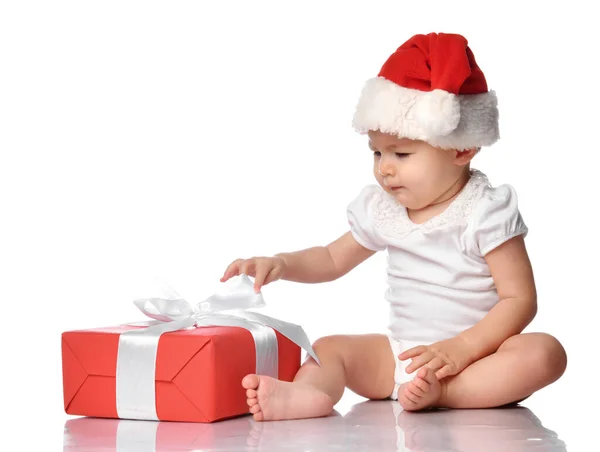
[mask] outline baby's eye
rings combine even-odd
[[[378,151],[375,151],[373,152],[374,156],[378,157],[382,154]]]
[[[408,156],[409,155],[411,154],[407,153],[395,153],[395,155],[399,158],[403,158]]]

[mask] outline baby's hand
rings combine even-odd
[[[410,349],[405,351],[398,356],[401,361],[412,358],[411,363],[406,369],[406,373],[410,373],[424,366],[436,371],[436,376],[438,380],[449,376],[458,374],[474,361],[474,354],[470,345],[460,336],[455,337],[434,343],[428,346],[422,345]]]
[[[280,257],[253,257],[249,259],[238,259],[234,261],[229,265],[220,281],[224,282],[232,277],[241,274],[246,274],[255,278],[254,290],[258,293],[261,287],[282,278],[286,269],[286,262]]]

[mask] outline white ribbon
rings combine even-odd
[[[147,298],[134,301],[135,305],[148,317],[156,320],[152,322],[144,322],[145,329],[137,329],[122,333],[119,338],[116,373],[116,405],[119,418],[130,419],[159,420],[156,413],[155,382],[156,357],[160,336],[164,333],[192,327],[215,326],[232,326],[244,328],[251,332],[254,339],[256,351],[256,373],[278,378],[278,354],[275,329],[306,351],[320,365],[319,361],[311,346],[307,335],[300,326],[257,313],[247,311],[247,309],[266,306],[262,294],[254,292],[254,285],[247,275],[243,274],[232,280],[226,292],[214,294],[194,308],[184,299]]]

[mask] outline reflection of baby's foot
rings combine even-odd
[[[260,445],[263,429],[264,423],[260,422],[251,422],[251,430],[246,440],[246,444],[252,448],[257,447]]]
[[[256,421],[295,419],[320,417],[329,415],[333,409],[333,404],[330,396],[311,386],[296,382],[285,382],[266,376],[251,374],[242,379],[242,385],[247,391],[247,403],[253,416]]]
[[[294,439],[294,450],[313,450],[316,440],[321,450],[328,450],[334,446],[339,446],[340,441],[345,442],[344,438],[334,433],[346,432],[346,422],[339,412],[333,410],[330,416],[297,420],[284,420],[276,422],[257,422],[249,417],[248,421],[251,426],[251,431],[246,440],[247,450],[258,450],[272,451],[281,450],[284,444],[289,443],[290,437]]]
[[[413,381],[400,385],[398,392],[398,400],[404,409],[408,411],[415,411],[430,407],[438,401],[442,392],[442,387],[433,370],[425,367],[419,369]]]

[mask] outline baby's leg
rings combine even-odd
[[[361,396],[374,399],[384,399],[390,396],[394,387],[395,360],[387,336],[383,335],[337,335],[322,338],[316,341],[313,347],[321,363],[320,368],[312,358],[308,358],[296,375],[293,382],[283,382],[270,377],[251,374],[243,379],[242,384],[247,390],[248,403],[256,421],[307,418],[326,416],[331,413],[335,404],[340,400],[346,386]]]
[[[528,333],[514,336],[505,341],[496,352],[472,364],[457,375],[442,380],[442,394],[435,406],[454,408],[484,408],[500,406],[519,401],[555,381],[562,375],[566,367],[566,355],[563,347],[555,338],[547,334],[537,333]]]

